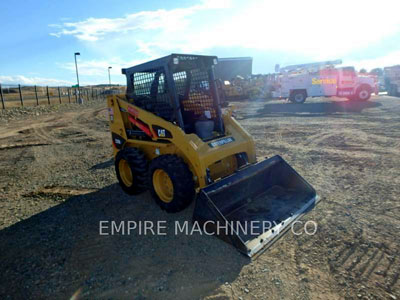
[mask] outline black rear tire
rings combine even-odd
[[[302,104],[306,101],[307,95],[305,91],[293,91],[290,96],[289,99],[292,103],[301,104]]]
[[[115,167],[117,178],[121,187],[127,194],[134,195],[140,194],[146,190],[148,185],[147,183],[148,175],[147,176],[148,168],[148,164],[143,152],[136,148],[126,148],[119,151],[116,156],[115,161]],[[124,161],[130,169],[132,180],[131,184],[124,182],[122,171],[120,169],[121,165],[124,165]]]
[[[150,162],[149,171],[148,176],[149,174],[150,191],[157,204],[164,210],[169,213],[175,213],[181,211],[190,205],[190,204],[194,199],[196,195],[195,186],[193,179],[193,175],[186,163],[179,157],[175,155],[162,155],[157,157]],[[154,175],[157,170],[161,170],[167,174],[172,183],[173,189],[173,198],[169,202],[163,201],[157,193],[155,186],[158,182],[154,182]]]

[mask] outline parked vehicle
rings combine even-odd
[[[294,103],[304,103],[307,97],[328,97],[335,96],[358,101],[365,101],[369,100],[372,93],[378,93],[378,85],[376,79],[366,74],[360,74],[355,71],[354,67],[344,67],[336,68],[335,65],[342,64],[340,59],[335,61],[329,61],[305,64],[289,66],[281,69],[277,65],[277,70],[280,74],[278,77],[276,87],[273,93],[273,98],[287,98]]]
[[[396,66],[386,67],[384,69],[384,80],[386,91],[387,91],[389,96],[393,96],[400,97],[400,65],[394,65]]]

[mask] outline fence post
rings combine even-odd
[[[62,102],[61,103],[61,98],[60,87],[58,87],[59,103],[61,104]]]
[[[48,86],[46,86],[47,95],[48,101],[48,105],[50,105],[50,99]]]
[[[75,88],[76,102],[77,104],[78,102],[78,91],[80,90]],[[80,96],[80,95],[79,94],[79,96]]]
[[[22,108],[23,106],[23,99],[22,92],[20,84],[18,85],[20,98],[21,104]]]
[[[2,109],[5,109],[5,106],[3,94],[1,84],[0,85],[0,93],[2,104]]]
[[[90,100],[89,97],[89,90],[87,88],[86,93],[88,102]]]
[[[37,107],[39,105],[39,101],[37,91],[37,86],[36,85],[34,86],[35,94],[36,101]]]
[[[68,88],[67,87],[68,99],[69,99],[69,103],[71,103],[70,93],[70,89]]]

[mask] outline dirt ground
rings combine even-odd
[[[63,110],[38,115],[32,114],[0,120],[0,299],[68,299],[74,295],[80,299],[357,299],[400,299],[400,237],[400,98],[377,96],[367,103],[354,103],[336,99],[313,99],[300,106],[279,101],[235,102],[237,119],[255,138],[258,157],[279,154],[313,185],[323,200],[303,220],[317,221],[318,229],[314,236],[304,234],[297,236],[290,232],[254,261],[240,254],[233,247],[214,237],[197,234],[190,236],[174,233],[174,221],[191,220],[194,204],[179,214],[167,214],[159,209],[148,193],[138,196],[127,196],[118,186],[113,166],[111,142],[105,111],[105,104],[97,102],[83,107],[74,104]],[[99,222],[104,220],[126,221],[166,220],[168,234],[164,236],[139,234],[99,236]]]

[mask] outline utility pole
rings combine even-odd
[[[111,80],[110,73],[110,69],[112,69],[111,65],[110,67],[109,65],[108,69],[109,83],[109,87],[111,91]]]
[[[76,56],[81,54],[79,52],[75,52],[74,54],[75,62],[76,70],[77,82],[77,86],[76,97],[78,100],[78,93],[79,95],[79,100],[80,98],[80,93],[79,78],[78,71],[77,60]]]

